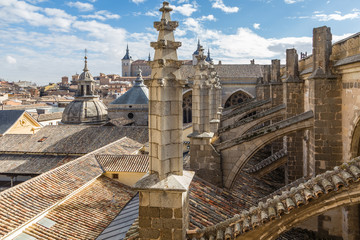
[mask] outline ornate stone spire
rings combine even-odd
[[[209,70],[209,63],[205,61],[206,57],[204,54],[204,50],[202,46],[199,47],[199,53],[196,57],[197,61],[195,68],[195,73],[193,87],[193,106],[192,110],[193,114],[193,133],[188,137],[197,137],[202,136],[211,137],[213,136],[209,134],[210,130],[210,123],[208,111],[209,111],[209,91],[210,83],[208,74]]]
[[[182,145],[182,113],[181,109],[182,103],[182,87],[185,82],[181,80],[180,71],[181,61],[178,61],[176,49],[181,46],[181,42],[175,42],[173,30],[178,26],[178,22],[171,21],[170,14],[171,9],[168,2],[164,2],[161,9],[162,15],[160,22],[154,22],[154,27],[159,31],[158,42],[152,42],[151,45],[155,50],[154,60],[149,63],[152,69],[151,76],[151,80],[146,81],[150,92],[149,126],[150,136],[156,133],[156,137],[150,139],[150,159],[151,163],[150,172],[158,173],[161,180],[171,173],[182,175],[183,168],[182,165],[182,150],[178,148]],[[170,136],[170,131],[172,135],[176,132],[177,139],[170,139],[165,136]]]
[[[151,61],[151,57],[149,52],[148,59],[148,61]]]
[[[188,225],[188,200],[189,188],[194,172],[183,171],[183,157],[182,122],[183,118],[182,105],[182,91],[185,81],[181,79],[180,71],[181,61],[178,61],[176,49],[181,46],[181,42],[175,42],[173,31],[178,25],[178,22],[171,21],[170,14],[171,9],[168,2],[163,2],[163,6],[159,9],[162,13],[160,22],[154,22],[154,26],[159,33],[157,42],[152,42],[151,45],[155,50],[154,60],[149,63],[152,69],[150,80],[146,80],[149,90],[149,157],[150,161],[149,166],[149,173],[137,182],[135,187],[140,193],[139,206],[141,210],[139,214],[140,238],[145,239],[158,239],[161,235],[165,239],[173,240],[178,239],[185,239],[186,230]],[[148,218],[153,222],[161,222],[165,223],[168,219],[160,214],[159,216],[148,214],[151,210],[167,212],[174,217],[170,220],[177,223],[165,229],[159,225],[146,223]],[[177,215],[177,212],[182,213]]]

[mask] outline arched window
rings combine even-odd
[[[183,123],[188,123],[192,122],[192,92],[190,91],[183,95]]]
[[[225,103],[224,108],[230,107],[236,105],[237,105],[251,98],[251,96],[243,91],[242,90],[238,90],[240,91],[237,91],[230,96]]]

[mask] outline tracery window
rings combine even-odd
[[[224,108],[230,107],[236,105],[237,105],[251,98],[251,96],[250,96],[241,90],[234,93],[229,97],[224,106]]]
[[[183,96],[183,123],[188,123],[192,122],[192,93],[191,91],[187,93]]]

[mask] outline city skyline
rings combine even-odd
[[[137,0],[126,0],[118,1],[102,0],[74,1],[34,0],[21,1],[13,0],[0,0],[0,39],[1,67],[0,78],[10,81],[33,81],[40,85],[60,81],[62,77],[82,72],[84,49],[88,48],[89,68],[93,75],[97,75],[101,72],[108,74],[121,74],[121,61],[128,43],[132,59],[146,59],[149,53],[153,56],[153,50],[150,46],[150,41],[157,41],[157,35],[152,23],[159,20],[159,9],[163,1]],[[220,60],[224,63],[250,63],[250,59],[255,59],[255,63],[270,64],[270,60],[276,58],[284,61],[286,48],[295,48],[300,52],[311,54],[312,28],[325,25],[332,28],[334,42],[357,32],[360,15],[360,3],[348,0],[343,1],[325,0],[318,1],[312,0],[249,0],[245,1],[225,0],[204,0],[200,1],[174,0],[169,2],[174,9],[172,17],[174,21],[179,21],[179,27],[175,33],[176,40],[182,42],[182,47],[178,50],[179,59],[190,59],[199,38],[205,49],[209,48],[216,64]]]

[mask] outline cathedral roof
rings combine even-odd
[[[139,104],[143,105],[148,104],[149,100],[149,92],[148,88],[144,85],[144,82],[141,73],[141,69],[139,69],[139,72],[137,78],[133,87],[124,94],[109,104],[113,104],[134,105]]]
[[[227,79],[232,78],[237,79],[241,78],[246,79],[258,78],[263,76],[263,65],[253,64],[219,64],[216,65],[214,65],[215,69],[215,70],[220,78],[221,79]],[[193,77],[195,74],[195,70],[192,65],[182,65],[180,69],[183,78],[186,79],[189,77]]]
[[[78,125],[50,125],[44,127],[34,134],[30,135],[20,134],[8,134],[0,137],[0,152],[10,151],[28,153],[51,153],[74,154],[85,154],[95,150],[120,139],[126,136],[143,144],[148,141],[148,131],[147,127],[133,126],[122,126],[122,127]]]

